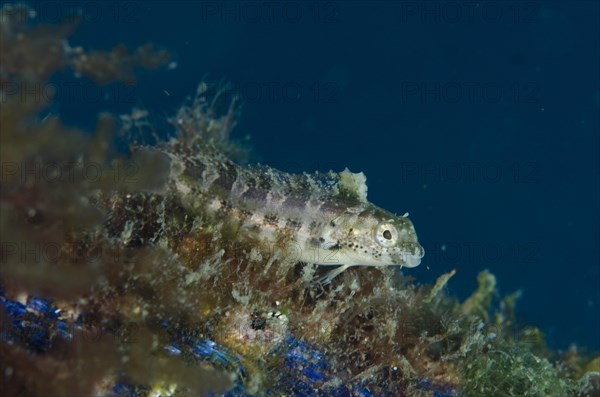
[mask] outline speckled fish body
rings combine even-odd
[[[188,198],[188,205],[234,227],[238,236],[251,238],[264,242],[275,242],[292,245],[298,261],[322,265],[367,266],[382,266],[397,265],[411,267],[419,265],[424,252],[418,241],[412,222],[405,216],[397,216],[374,205],[367,201],[366,179],[362,173],[341,172],[290,174],[265,166],[241,167],[216,150],[205,149],[182,155],[186,150],[174,148],[176,154],[171,153],[172,163],[172,172],[175,188]]]

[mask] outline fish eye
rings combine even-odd
[[[379,224],[375,229],[375,238],[379,244],[385,247],[390,247],[395,245],[397,241],[398,235],[397,230],[394,225],[389,223],[385,222]]]

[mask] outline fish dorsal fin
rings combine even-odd
[[[366,177],[363,172],[356,173],[352,173],[347,167],[345,170],[339,173],[339,187],[340,193],[354,198],[363,203],[367,203],[367,192]]]

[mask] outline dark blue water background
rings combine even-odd
[[[245,102],[236,137],[248,136],[260,161],[288,171],[362,170],[368,177],[370,201],[397,213],[409,212],[427,252],[421,267],[405,271],[419,282],[428,282],[456,267],[459,271],[449,284],[450,292],[464,299],[476,286],[477,272],[487,268],[497,276],[501,296],[520,289],[524,292],[518,306],[519,322],[541,326],[553,347],[566,348],[572,342],[600,349],[599,182],[599,5],[594,1],[534,2],[230,2],[153,1],[145,2],[45,2],[28,2],[37,9],[39,20],[55,22],[81,8],[86,19],[70,43],[103,50],[122,42],[131,48],[150,41],[173,52],[178,65],[174,71],[143,72],[136,87],[111,86],[98,89],[81,80],[74,90],[62,85],[68,76],[57,78],[57,101],[50,111],[60,112],[69,123],[91,127],[99,111],[125,112],[138,105],[149,109],[157,120],[169,117],[202,79],[230,81]]]

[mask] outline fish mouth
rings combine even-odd
[[[401,246],[398,254],[393,256],[397,263],[409,268],[417,267],[421,262],[421,260],[425,253],[423,248],[420,244],[416,243],[406,243]]]
[[[418,267],[416,266],[420,265],[422,256],[411,255],[407,255],[404,262],[404,266],[409,268]]]

